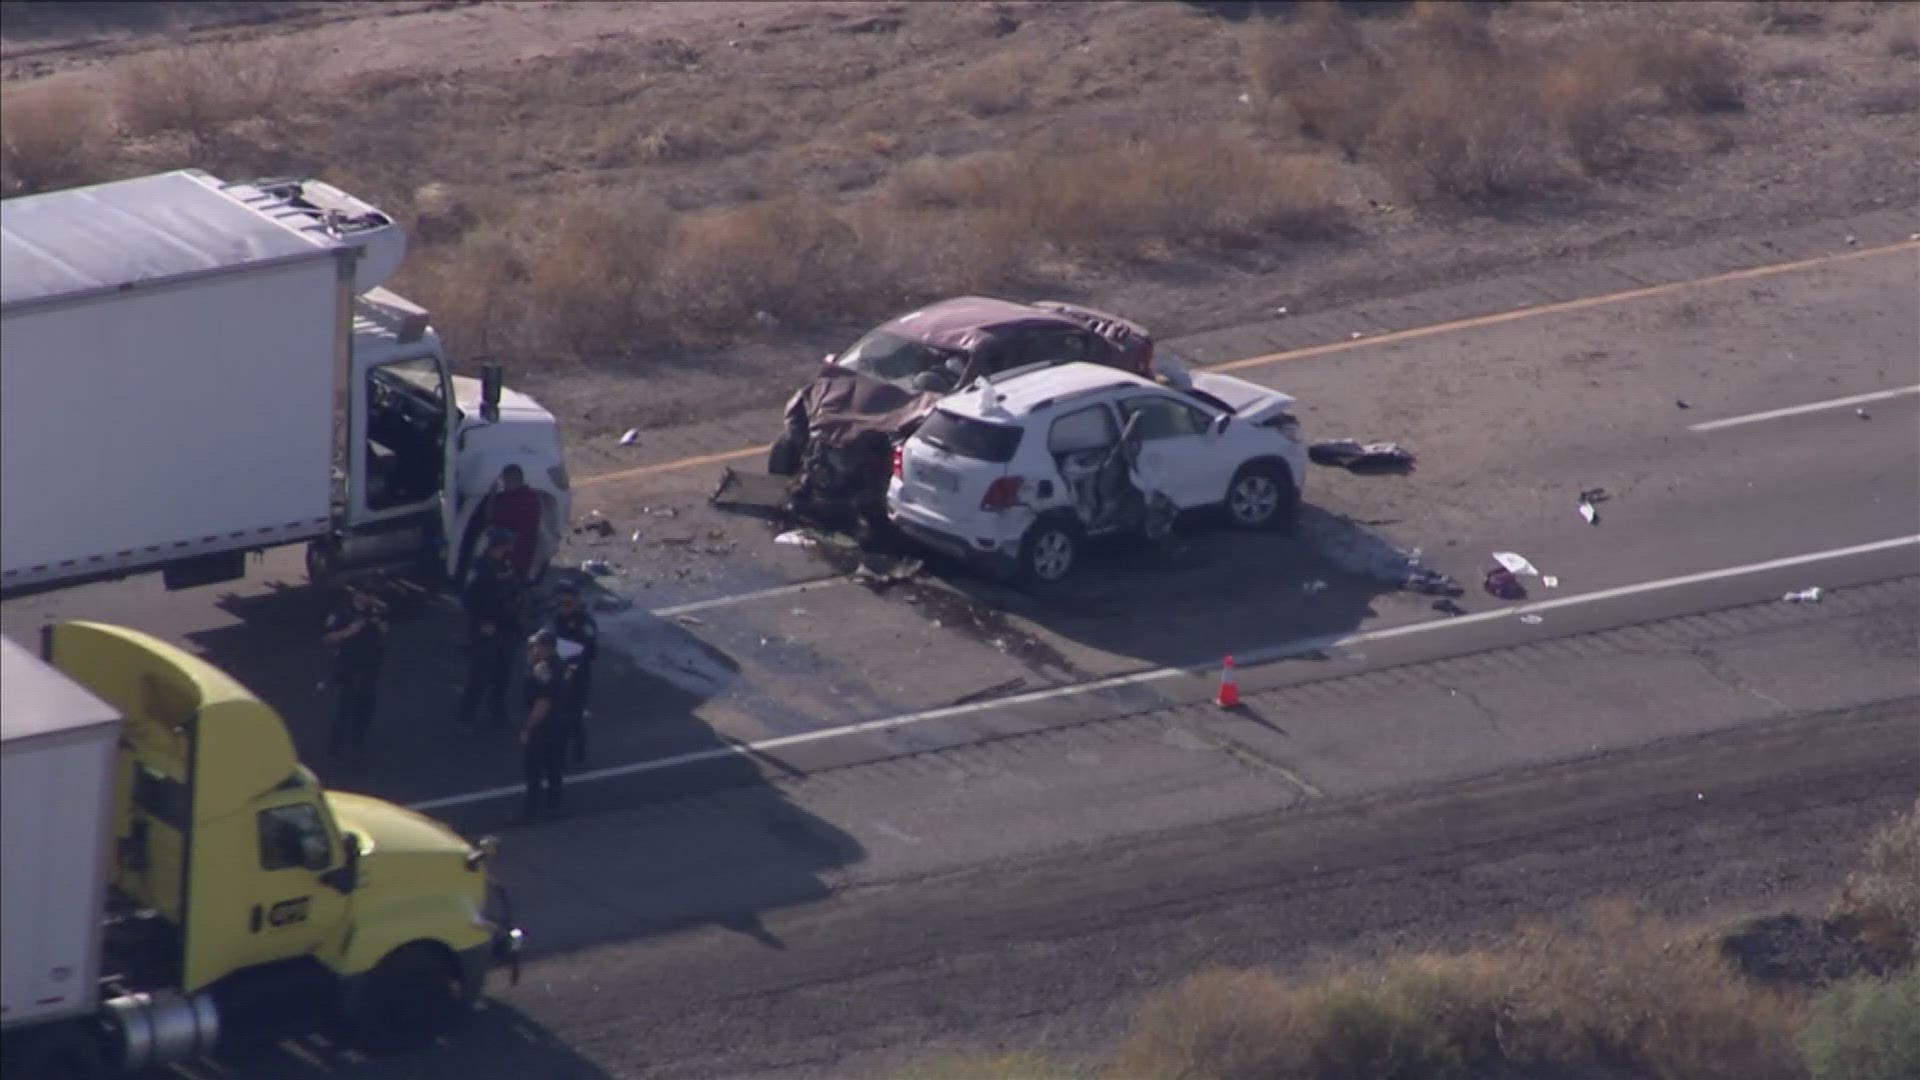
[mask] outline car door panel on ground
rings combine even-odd
[[[1220,445],[1220,436],[1212,431],[1213,415],[1168,394],[1148,393],[1128,397],[1119,402],[1123,422],[1138,413],[1131,435],[1140,445],[1136,466],[1144,483],[1184,510],[1222,501],[1238,462]]]

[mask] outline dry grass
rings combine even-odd
[[[307,106],[306,96],[311,89],[302,60],[293,50],[257,45],[219,44],[189,47],[185,45],[156,50],[130,62],[120,75],[116,112],[122,134],[131,139],[182,139],[188,152],[203,160],[224,156],[247,127],[275,121]]]
[[[4,109],[0,109],[0,188],[9,196],[63,187],[98,179],[111,155],[113,134],[110,116],[94,99],[55,92],[26,90],[10,93]]]
[[[1742,982],[1718,955],[1710,935],[1691,933],[1618,906],[1600,907],[1582,930],[1529,929],[1501,950],[1462,955],[1410,957],[1371,971],[1349,971],[1301,984],[1250,972],[1209,972],[1148,1003],[1113,1063],[1112,1076],[1180,1076],[1203,1080],[1272,1076],[1338,1080],[1480,1076],[1506,1069],[1566,1070],[1612,1068],[1667,1080],[1792,1079],[1802,1074],[1790,1033],[1797,1028],[1798,1006],[1787,997]]]
[[[1351,161],[1373,165],[1397,183],[1403,195],[1471,202],[1500,201],[1554,194],[1589,176],[1619,168],[1633,160],[1633,121],[1658,107],[1685,113],[1735,110],[1743,104],[1741,63],[1728,43],[1695,30],[1682,36],[1647,31],[1621,39],[1573,34],[1521,42],[1500,37],[1483,4],[1416,4],[1410,29],[1390,38],[1330,5],[1317,5],[1295,26],[1261,26],[1250,32],[1246,49],[1249,78],[1260,94],[1286,105],[1301,135],[1336,147]]]
[[[1835,914],[1856,922],[1864,945],[1897,962],[1911,963],[1920,953],[1920,800],[1912,811],[1877,832],[1868,844],[1862,868],[1850,876],[1835,906]]]
[[[1920,972],[1911,971],[1887,980],[1861,978],[1835,987],[1820,999],[1815,1015],[1801,1038],[1813,1080],[1907,1080],[1920,1075]]]

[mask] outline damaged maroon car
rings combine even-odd
[[[1114,315],[1063,302],[1041,301],[1029,304],[972,296],[944,300],[898,317],[869,332],[844,352],[826,357],[814,379],[787,402],[784,431],[769,450],[768,473],[800,477],[795,494],[796,509],[815,517],[835,520],[882,515],[894,448],[910,436],[940,398],[965,387],[980,377],[1034,364],[1097,363],[1152,377],[1153,340],[1142,326]]]

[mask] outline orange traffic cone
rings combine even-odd
[[[1233,659],[1229,653],[1225,658],[1220,682],[1215,701],[1217,706],[1224,709],[1238,708],[1240,704]]]

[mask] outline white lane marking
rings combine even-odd
[[[720,597],[654,609],[649,612],[655,616],[668,618],[716,608],[798,594],[836,585],[851,584],[854,580],[851,576],[817,579],[773,587],[757,591]]]
[[[1234,654],[1242,667],[1295,656],[1487,622],[1513,619],[1522,614],[1557,610],[1642,594],[1919,545],[1920,533],[1880,541],[1628,585],[1471,614],[1346,635],[1330,635]],[[1005,707],[1085,695],[1186,676],[1214,674],[1219,662],[1211,659],[1183,666],[1160,668],[1088,682],[1044,689],[998,699],[939,708],[748,743],[740,743],[589,771],[565,778],[571,784],[623,777],[750,755],[795,745],[876,732],[928,721],[954,718]],[[517,784],[412,803],[409,808],[423,812],[520,795],[525,789]]]
[[[1920,385],[1870,393],[1700,423],[1691,425],[1688,430],[1699,433],[1830,409],[1862,405],[1873,402],[1910,394],[1920,393]]]

